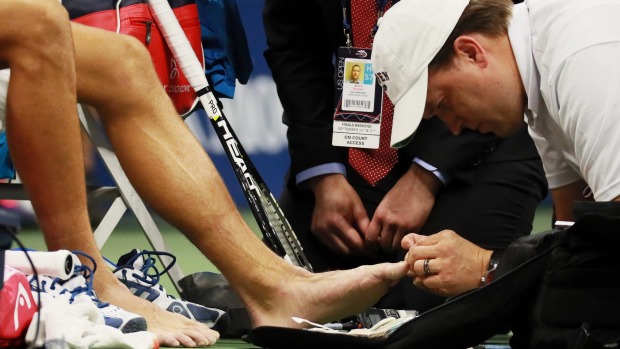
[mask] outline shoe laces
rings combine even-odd
[[[134,271],[131,275],[138,280],[153,287],[157,286],[162,291],[164,291],[163,286],[159,285],[160,277],[166,273],[176,263],[176,257],[172,254],[168,252],[158,251],[150,251],[144,250],[137,253],[127,261],[126,265],[120,268],[126,269],[130,269]],[[171,258],[171,262],[164,266],[163,270],[160,271],[157,267],[157,256],[166,256]],[[143,259],[143,263],[139,270],[139,274],[133,266],[138,257]],[[123,274],[126,274],[126,270],[123,270]],[[173,296],[167,295],[169,297],[174,298]]]
[[[74,265],[74,274],[67,280],[63,280],[58,277],[53,278],[45,277],[40,282],[42,291],[46,292],[49,289],[55,292],[57,286],[62,288],[58,293],[59,295],[70,294],[69,301],[70,305],[79,295],[84,294],[90,298],[97,306],[99,308],[107,307],[109,303],[103,302],[97,298],[93,288],[94,274],[97,268],[96,263],[90,255],[80,251],[70,251],[75,255],[83,256],[91,261],[93,265],[93,269],[81,263]],[[52,280],[48,288],[47,286],[47,280]],[[29,282],[33,285],[34,275]]]

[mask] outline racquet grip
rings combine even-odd
[[[148,0],[149,7],[168,45],[185,76],[194,90],[198,91],[208,86],[208,82],[205,76],[201,65],[177,19],[167,0]]]
[[[6,251],[5,260],[6,265],[18,270],[25,274],[29,275],[34,274],[33,264],[38,274],[53,277],[58,277],[63,280],[69,279],[74,274],[74,265],[73,256],[71,252],[67,250],[60,250],[51,252],[37,251],[24,251],[11,250]],[[25,253],[28,253],[30,260],[26,257]],[[33,265],[30,264],[31,260]]]

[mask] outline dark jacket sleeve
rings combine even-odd
[[[265,53],[265,57],[277,86],[277,91],[284,110],[283,121],[288,127],[287,134],[289,151],[291,158],[291,171],[293,175],[306,169],[325,163],[346,161],[347,148],[335,147],[331,145],[334,104],[333,62],[338,45],[342,38],[342,23],[338,13],[340,2],[331,0],[322,2],[316,1],[266,0],[263,15],[268,47]],[[326,9],[321,6],[331,7]]]
[[[455,172],[464,170],[477,161],[484,152],[494,148],[497,142],[502,142],[500,138],[491,134],[485,135],[476,132],[465,130],[458,136],[453,135],[445,124],[435,117],[429,120],[423,120],[411,142],[404,150],[411,157],[417,157],[439,169],[441,171],[453,176]]]
[[[524,123],[520,130],[507,138],[502,138],[492,134],[482,134],[469,130],[465,130],[458,136],[453,135],[444,123],[437,118],[433,118],[429,120],[423,120],[411,143],[402,150],[409,157],[416,157],[432,165],[452,178],[467,182],[473,181],[473,173],[477,166],[483,163],[489,163],[538,159],[539,155]]]

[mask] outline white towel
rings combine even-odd
[[[143,331],[126,334],[115,328],[105,325],[103,317],[94,303],[75,301],[71,304],[62,299],[56,298],[50,298],[44,305],[41,310],[39,330],[35,345],[40,346],[46,345],[50,347],[59,348],[86,349],[90,348],[149,349],[158,348],[158,342],[156,337],[152,332]],[[37,313],[29,327],[26,337],[26,342],[31,345],[35,339],[37,323],[39,317]]]

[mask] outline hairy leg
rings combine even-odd
[[[57,1],[9,1],[0,2],[0,10],[3,23],[1,51],[11,69],[11,75],[7,100],[7,134],[13,160],[31,200],[37,215],[49,249],[70,248],[85,250],[97,250],[92,234],[87,212],[83,160],[79,124],[76,108],[76,83],[71,29],[66,11]]]
[[[15,165],[28,192],[42,229],[49,250],[59,249],[80,250],[92,255],[99,266],[95,280],[100,289],[102,285],[117,297],[137,307],[141,306],[150,325],[149,329],[157,334],[162,345],[180,345],[191,346],[214,343],[220,336],[206,326],[160,309],[148,302],[131,295],[126,287],[116,280],[106,265],[95,242],[87,213],[83,160],[80,129],[77,115],[76,76],[72,30],[66,10],[55,0],[29,1],[2,0],[0,4],[0,17],[4,19],[0,33],[0,66],[12,68],[7,97],[7,134]]]
[[[99,266],[95,280],[98,288],[103,288],[136,308],[143,307],[141,312],[129,307],[123,307],[137,313],[145,313],[151,330],[157,334],[162,345],[179,345],[192,346],[212,343],[220,336],[203,325],[160,309],[148,302],[131,295],[126,287],[116,280],[106,265],[94,240],[87,212],[83,160],[79,122],[77,117],[76,76],[72,30],[66,11],[56,0],[26,1],[0,0],[0,17],[4,19],[0,33],[0,60],[11,68],[10,88],[7,97],[7,134],[15,165],[28,192],[44,233],[46,244],[50,250],[60,249],[81,250],[91,255]]]
[[[95,288],[99,297],[103,300],[114,304],[124,309],[144,316],[147,321],[149,331],[156,333],[162,345],[176,346],[181,345],[191,347],[191,346],[213,344],[219,337],[218,333],[210,329],[205,325],[177,314],[166,311],[143,299],[133,296],[127,288],[116,279],[108,268],[102,267],[97,269],[95,280]],[[112,47],[107,46],[107,42],[100,42],[90,33],[102,33],[106,36],[112,35],[117,38],[117,35],[93,28],[80,25],[72,24],[76,56],[77,84],[78,97],[81,102],[88,102],[92,99],[82,97],[92,92],[95,95],[99,94],[98,88],[85,94],[84,91],[91,87],[91,81],[98,81],[109,72],[113,72],[114,68],[98,71],[103,76],[89,75],[91,67],[100,64],[100,50],[107,53]],[[106,265],[100,254],[91,250],[86,252],[94,256],[98,265],[102,266]],[[126,85],[121,81],[115,86],[106,86],[118,90],[121,95],[124,88],[135,88]],[[120,58],[128,54],[121,49],[112,53]],[[102,93],[98,99],[105,100],[109,97]],[[134,67],[138,74],[140,68]],[[105,103],[112,103],[112,100]]]
[[[243,221],[215,167],[199,143],[179,117],[158,80],[147,52],[137,40],[104,32],[84,29],[83,34],[106,51],[86,50],[87,54],[99,57],[96,66],[82,66],[79,61],[90,62],[89,56],[81,57],[80,42],[76,37],[78,80],[78,97],[97,108],[123,169],[142,198],[164,218],[185,234],[222,272],[234,287],[249,309],[254,325],[273,325],[294,326],[290,316],[304,316],[313,320],[332,319],[359,311],[375,302],[395,280],[406,274],[406,265],[400,264],[366,267],[350,272],[323,274],[312,274],[289,264],[271,252]]]

